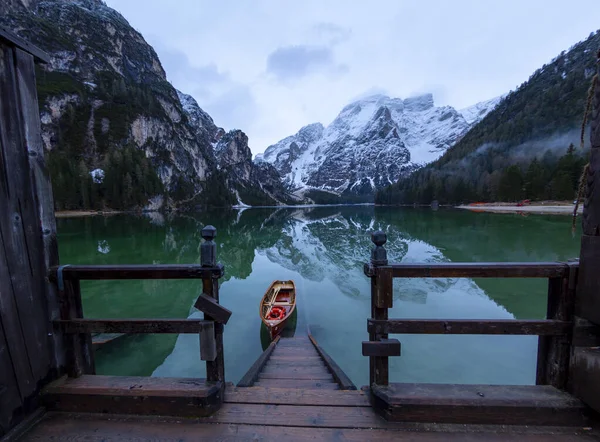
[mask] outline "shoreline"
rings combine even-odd
[[[473,212],[504,213],[517,213],[540,214],[565,215],[572,215],[574,210],[574,205],[568,203],[552,201],[547,204],[537,203],[521,206],[509,203],[487,203],[472,205],[462,205],[456,206],[456,208],[469,210]],[[577,214],[583,213],[583,203],[580,203]]]
[[[82,210],[67,210],[63,211],[55,211],[55,218],[73,218],[78,217],[99,216],[106,216],[124,213],[126,212],[121,211],[104,211]]]

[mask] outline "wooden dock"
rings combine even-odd
[[[382,441],[397,440],[418,442],[423,441],[458,441],[591,442],[600,440],[597,433],[586,427],[530,426],[522,425],[475,425],[408,422],[388,422],[376,413],[370,403],[368,390],[344,390],[325,388],[300,388],[256,386],[250,387],[236,387],[230,384],[227,388],[221,408],[211,416],[200,418],[186,418],[169,416],[127,415],[114,410],[116,414],[48,412],[32,425],[22,430],[22,436],[14,440],[31,441],[53,440],[58,441],[82,440],[191,441],[203,440],[236,441],[267,441],[274,440],[297,441],[313,440],[334,441]]]
[[[594,441],[599,436],[587,427],[583,404],[569,395],[550,386],[503,386],[412,384],[395,384],[373,396],[367,387],[357,390],[342,371],[310,335],[291,338],[276,338],[251,367],[237,386],[227,383],[220,409],[213,398],[216,389],[200,380],[133,377],[82,376],[75,379],[64,378],[47,387],[42,396],[45,405],[50,411],[21,440],[78,440],[87,438],[137,440],[269,440],[280,438],[287,440],[350,440],[473,441],[478,440],[505,441]],[[402,409],[401,422],[386,420],[375,411],[371,400],[383,394],[389,395],[387,402]],[[499,425],[509,420],[513,425]]]

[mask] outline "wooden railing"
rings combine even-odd
[[[371,278],[371,317],[367,322],[369,341],[363,342],[363,355],[370,358],[370,385],[389,385],[389,356],[400,356],[400,342],[396,339],[389,339],[389,334],[426,334],[539,335],[536,383],[552,385],[562,390],[566,389],[572,338],[575,289],[579,264],[575,261],[566,263],[554,262],[530,263],[477,263],[389,264],[384,246],[387,240],[385,232],[377,231],[370,237],[375,246],[372,251],[370,263],[365,264],[364,273]],[[435,278],[439,277],[496,278],[546,278],[549,282],[546,320],[496,320],[394,319],[388,318],[388,309],[393,306],[393,278]]]
[[[202,231],[203,242],[200,248],[200,265],[67,265],[52,269],[50,278],[57,285],[60,304],[60,319],[53,321],[54,330],[65,335],[66,371],[70,377],[78,377],[84,374],[95,374],[94,354],[92,348],[91,333],[184,333],[199,334],[200,342],[200,360],[206,361],[207,381],[224,383],[223,327],[231,315],[230,311],[219,305],[219,286],[218,281],[224,274],[224,267],[216,262],[216,229],[212,226],[206,226]],[[204,312],[204,319],[113,319],[83,318],[83,312],[80,285],[80,280],[123,280],[126,279],[202,279],[202,291],[194,306]]]

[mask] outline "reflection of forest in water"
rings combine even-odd
[[[566,260],[577,255],[579,240],[570,236],[568,217],[503,215],[482,213],[474,214],[464,211],[440,211],[359,206],[338,206],[295,209],[269,209],[223,210],[181,215],[142,217],[124,216],[59,219],[61,263],[113,264],[118,263],[196,263],[199,259],[200,232],[203,226],[211,224],[217,227],[218,259],[225,267],[224,282],[231,278],[244,279],[251,274],[256,252],[284,267],[297,271],[307,280],[320,281],[329,278],[348,296],[359,296],[358,281],[363,279],[362,266],[369,258],[371,245],[369,232],[379,229],[385,230],[389,238],[386,246],[390,262],[455,261],[543,261]],[[119,281],[120,289],[116,289],[113,281],[85,283],[107,291],[128,289],[128,297],[136,297],[142,305],[145,294],[169,290],[174,283],[169,281]],[[170,307],[161,308],[158,314],[186,316],[194,294],[185,292],[198,284],[184,284],[178,295],[168,294]],[[426,289],[408,281],[396,281],[396,297],[425,303]],[[477,281],[490,289],[488,293],[493,299],[495,282]],[[541,281],[520,281],[530,289]],[[91,305],[91,310],[103,312],[104,307]],[[432,283],[432,288],[449,281],[437,280]]]
[[[405,209],[364,206],[337,206],[333,207],[227,210],[171,215],[93,217],[58,220],[61,264],[197,263],[199,259],[200,230],[209,223],[217,227],[218,259],[225,267],[224,285],[249,278],[261,258],[300,275],[307,283],[330,284],[350,299],[367,301],[370,295],[368,282],[361,267],[369,258],[372,245],[369,234],[372,230],[383,229],[388,235],[387,249],[390,262],[489,261],[545,261],[564,260],[577,255],[579,239],[571,237],[569,217],[503,215],[451,210]],[[201,286],[199,281],[152,281],[86,281],[82,283],[85,315],[89,317],[188,317]],[[394,299],[418,305],[425,305],[431,293],[450,293],[451,289],[485,294],[517,317],[540,317],[545,310],[545,280],[480,280],[474,281],[441,278],[394,280]],[[176,335],[138,336],[125,339],[118,348],[107,349],[99,361],[106,371],[110,371],[118,358],[130,367],[137,367],[129,374],[149,374],[173,351]],[[246,289],[261,292],[266,286]],[[245,285],[236,283],[236,290],[244,290]]]

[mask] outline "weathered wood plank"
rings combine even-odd
[[[585,407],[581,402],[570,395],[550,386],[513,386],[479,385],[423,384],[391,384],[387,386],[372,386],[375,408],[386,418],[393,421],[481,424],[542,425],[564,425],[583,426],[587,422],[584,413]]]
[[[222,383],[207,383],[204,379],[190,378],[119,377],[115,376],[88,376],[84,375],[78,378],[60,379],[45,388],[42,397],[45,406],[50,410],[93,413],[115,413],[153,415],[190,416],[208,416],[217,410],[222,398]]]
[[[7,43],[11,46],[19,48],[35,57],[37,61],[41,62],[46,63],[50,62],[50,58],[48,54],[36,46],[19,37],[15,34],[4,27],[0,26],[0,42]]]
[[[350,379],[346,374],[330,356],[325,351],[318,343],[314,337],[309,333],[309,338],[321,358],[328,368],[331,374],[342,390],[356,390],[356,387]]]
[[[321,423],[296,426],[273,426],[278,423],[262,425],[251,425],[230,423],[226,425],[216,425],[211,423],[212,417],[204,420],[191,419],[128,417],[112,415],[57,413],[48,413],[42,421],[25,436],[24,441],[55,441],[96,440],[161,441],[174,440],[185,442],[210,440],[221,441],[272,441],[303,442],[307,440],[323,441],[374,442],[388,442],[392,440],[415,442],[591,442],[597,440],[594,434],[585,434],[591,431],[551,427],[547,429],[536,427],[519,427],[515,429],[505,426],[501,427],[461,426],[420,424],[416,425],[386,423],[381,420],[373,421],[381,426],[355,429],[342,427],[326,428]]]
[[[542,278],[561,277],[565,275],[567,271],[567,264],[558,262],[537,262],[539,263],[522,262],[456,263],[434,263],[396,264],[388,266],[392,268],[393,276],[406,278],[417,277],[453,277],[482,278],[486,277],[495,278],[501,277],[510,278]]]
[[[273,388],[305,389],[314,389],[337,390],[339,389],[338,383],[319,380],[296,380],[266,379],[264,380],[260,380],[253,385],[258,387]]]
[[[274,366],[267,364],[260,373],[260,375],[282,375],[287,378],[290,378],[295,375],[310,374],[321,375],[328,376],[328,380],[329,379],[333,378],[325,366],[290,366],[284,367],[278,366]]]
[[[47,319],[43,324],[48,338],[48,364],[54,369],[65,364],[64,350],[59,336],[52,334],[52,328],[48,319],[58,319],[60,315],[59,304],[55,286],[50,284],[46,276],[50,267],[58,265],[58,250],[56,238],[56,225],[54,213],[54,200],[48,171],[46,167],[41,131],[41,126],[36,84],[34,60],[32,55],[20,49],[15,49],[20,106],[24,137],[26,144],[33,198],[36,220],[37,231],[34,237],[36,243],[36,249],[41,249],[36,255],[38,267],[34,273],[40,285],[41,299],[37,298]]]
[[[583,213],[582,218],[583,234],[591,236],[600,236],[600,84],[600,80],[596,79],[596,83],[591,120],[591,126],[590,137],[591,149]],[[582,253],[581,260],[583,261],[587,258]],[[598,70],[600,73],[600,63],[597,63]]]
[[[477,334],[494,335],[498,334],[507,335],[568,335],[573,323],[567,321],[551,320],[466,320],[424,319],[391,319],[383,321],[368,319],[368,330],[377,333],[404,334]]]
[[[200,359],[203,361],[215,361],[217,356],[216,344],[215,335],[215,323],[212,321],[206,321],[199,334],[200,346]]]
[[[64,279],[95,280],[145,279],[197,279],[208,278],[215,274],[220,274],[223,268],[217,267],[202,267],[196,264],[143,264],[139,265],[70,265],[62,270]],[[55,281],[57,268],[51,269],[51,276]]]
[[[14,50],[0,43],[0,208],[0,280],[0,314],[7,342],[8,349],[14,369],[17,374],[19,390],[22,400],[32,394],[36,387],[36,379],[29,359],[36,356],[33,352],[37,334],[22,327],[21,318],[25,319],[27,315],[27,307],[32,294],[30,282],[31,272],[29,262],[25,262],[27,248],[23,232],[22,216],[18,196],[21,191],[17,187],[22,184],[18,150],[22,148],[22,136],[17,114],[18,104],[16,96],[16,86],[14,64]],[[28,351],[28,339],[32,348]],[[38,330],[39,326],[34,325],[34,329]]]
[[[196,319],[88,319],[80,318],[69,320],[59,320],[53,322],[56,329],[64,333],[156,333],[195,334],[199,333],[206,328],[211,327],[211,321]]]
[[[32,371],[36,381],[46,378],[51,368],[50,341],[47,334],[51,331],[46,304],[46,291],[45,282],[42,276],[44,271],[43,244],[36,198],[31,177],[28,150],[28,136],[29,124],[23,119],[33,113],[40,113],[35,94],[30,92],[36,88],[33,72],[33,57],[16,48],[14,54],[14,74],[16,107],[14,111],[17,115],[20,137],[16,151],[11,153],[14,160],[13,165],[19,169],[18,173],[13,173],[13,200],[16,196],[21,219],[15,226],[20,238],[13,243],[14,247],[13,251],[20,254],[21,259],[13,259],[15,264],[19,263],[23,275],[28,273],[29,282],[25,283],[19,282],[25,291],[19,293],[17,302],[22,318],[26,316],[28,325],[24,330]],[[9,261],[9,267],[14,263]]]
[[[81,331],[75,334],[71,334],[64,339],[66,349],[68,357],[67,373],[72,377],[77,377],[83,374],[95,374],[94,356],[90,331]],[[68,280],[64,282],[64,290],[60,294],[60,300],[61,316],[64,321],[75,320],[82,320],[83,312],[79,280]]]
[[[299,357],[308,356],[318,356],[318,354],[314,348],[310,349],[311,348],[299,348],[295,349],[287,348],[276,348],[274,352],[273,351],[273,356],[295,356]]]
[[[10,274],[9,274],[3,239],[0,234],[0,323],[4,331],[6,344],[3,357],[7,359],[11,366],[11,370],[18,375],[16,379],[17,390],[20,396],[21,401],[33,391],[35,383],[25,348],[25,341],[23,337]],[[8,373],[6,379],[10,379]]]
[[[316,362],[322,362],[322,359],[316,354],[313,356],[305,356],[283,355],[279,355],[273,354],[270,358],[270,362],[275,363],[280,363],[278,362],[286,363],[305,362],[309,363]]]
[[[571,375],[576,381],[573,385],[573,394],[575,395],[597,412],[600,412],[600,348],[575,348],[571,368]]]
[[[239,424],[293,426],[341,428],[377,428],[386,425],[370,409],[363,407],[338,407],[320,406],[302,407],[283,405],[243,404],[232,404],[228,403],[223,405],[222,410],[211,418],[211,422],[226,424]]]
[[[354,407],[359,406],[370,407],[370,402],[369,395],[361,390],[336,390],[332,391],[301,389],[277,388],[263,388],[259,387],[237,388],[228,388],[225,393],[224,403],[258,403],[278,405],[310,405],[347,406]]]
[[[207,380],[213,382],[225,382],[224,354],[223,341],[223,326],[215,327],[215,333],[216,357],[214,361],[206,361]],[[219,290],[218,279],[211,277],[205,278],[202,279],[203,293],[210,297],[214,298],[215,302],[219,303]],[[214,319],[211,315],[204,313],[204,319],[209,321]]]
[[[572,347],[596,347],[600,346],[600,325],[595,324],[582,318],[575,316],[573,331],[573,340]]]
[[[0,411],[0,437],[9,430],[12,425],[13,411],[22,407],[23,403],[18,386],[19,384],[12,364],[7,342],[6,341],[2,324],[2,319],[0,316]],[[1,286],[0,285],[0,299],[3,295]],[[3,252],[0,248],[0,254]]]
[[[572,338],[570,329],[567,334],[560,336],[542,336],[539,338],[538,351],[538,357],[536,379],[536,384],[540,385],[547,384],[552,385],[560,389],[566,389],[570,352],[570,345]],[[562,278],[550,278],[548,285],[547,318],[549,319],[562,321],[573,318],[572,312],[574,301],[574,291],[569,289],[569,276]]]
[[[381,267],[376,269],[375,280],[376,278],[376,283],[375,302],[376,307],[381,308],[393,308],[393,273],[391,267]]]
[[[579,273],[577,285],[577,292],[575,304],[575,314],[596,324],[600,325],[600,278],[598,278],[598,269],[600,269],[600,236],[582,235],[581,244],[581,255]]]
[[[290,367],[313,367],[326,368],[326,365],[319,359],[321,358],[315,359],[304,360],[300,359],[296,360],[291,360],[279,359],[275,360],[273,356],[267,363],[266,367],[283,367],[281,368]]]
[[[279,371],[268,373],[263,372],[259,374],[258,381],[263,381],[272,379],[291,380],[315,380],[332,381],[332,377],[330,373],[326,371],[324,373],[320,371],[319,372],[307,371],[298,371],[294,373],[287,371],[279,370]]]
[[[240,380],[237,385],[239,387],[251,387],[255,382],[258,378],[259,373],[262,371],[280,340],[280,336],[277,336],[269,345],[257,359]]]
[[[362,355],[365,356],[379,357],[384,356],[388,357],[391,356],[401,356],[401,346],[400,342],[396,339],[383,339],[374,342],[372,341],[362,341]]]
[[[387,356],[380,355],[378,356],[369,358],[370,372],[370,385],[376,383],[380,385],[387,385],[389,381],[389,361]],[[371,317],[376,320],[388,320],[388,309],[376,307],[375,293],[377,293],[377,278],[371,278]],[[378,334],[371,332],[369,335],[369,341],[378,341],[382,339],[388,339],[388,334]]]
[[[48,171],[45,162],[44,149],[41,137],[41,127],[35,80],[35,71],[31,57],[27,54],[20,50],[16,50],[21,106],[23,117],[24,130],[29,158],[30,170],[34,191],[37,198],[37,210],[41,225],[43,249],[44,270],[37,275],[46,275],[50,267],[59,265],[56,233],[56,223],[54,213],[54,199]],[[46,309],[51,319],[58,319],[60,315],[59,303],[55,286],[48,284],[48,280],[44,277],[45,292],[47,304]],[[49,341],[53,343],[53,356],[58,367],[64,366],[65,362],[64,349],[59,336],[53,335]]]
[[[194,307],[199,310],[206,314],[210,315],[213,319],[215,321],[222,324],[226,324],[231,316],[232,312],[218,303],[211,297],[207,296],[204,294],[200,294],[195,303]]]

